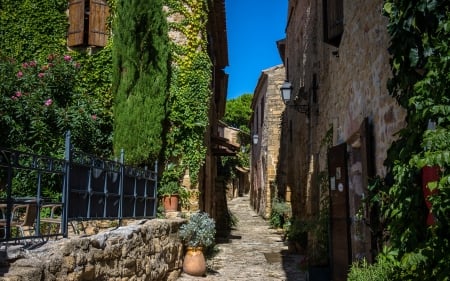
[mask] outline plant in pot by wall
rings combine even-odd
[[[207,247],[214,245],[216,231],[215,226],[215,222],[206,212],[198,212],[192,214],[187,222],[180,227],[179,236],[187,248],[187,249],[183,263],[183,271],[190,275],[197,276],[201,276],[205,274],[206,270],[206,261],[203,252]]]
[[[165,212],[178,211],[178,209],[180,198],[180,194],[183,193],[183,189],[185,189],[176,181],[168,181],[170,182],[163,183],[158,189],[158,195],[160,196]]]
[[[189,204],[190,192],[181,184],[182,180],[182,172],[176,164],[168,163],[163,173],[161,183],[158,189],[158,194],[164,207],[165,212],[174,212],[178,211],[180,206],[183,207],[187,207]]]

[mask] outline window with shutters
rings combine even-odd
[[[75,46],[97,46],[102,47],[106,45],[108,38],[107,20],[109,15],[109,8],[106,0],[69,0],[69,21],[68,42],[68,46],[72,47]]]
[[[324,42],[325,42],[334,46],[339,47],[339,46],[344,29],[344,24],[343,26],[344,21],[343,6],[343,0],[324,0],[323,3],[324,27]]]

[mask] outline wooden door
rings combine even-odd
[[[331,148],[328,152],[328,162],[330,197],[330,234],[331,239],[330,243],[331,263],[331,275],[333,281],[343,281],[347,280],[347,274],[351,258],[349,230],[349,216],[348,193],[348,180],[347,157],[347,144],[345,143]]]

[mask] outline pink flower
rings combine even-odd
[[[34,67],[37,65],[36,61],[30,61],[29,64],[29,66]]]
[[[96,118],[98,118],[96,114],[92,114],[94,115],[91,115],[92,120],[94,120],[94,121],[98,119]]]
[[[21,97],[22,95],[23,94],[19,91],[18,91],[15,93],[15,97]]]
[[[13,100],[17,100],[18,99],[17,96],[13,95],[14,96],[11,96],[12,101]]]
[[[38,74],[39,79],[40,78],[42,78],[46,75],[45,74],[41,72],[41,73]]]
[[[26,63],[22,63],[22,67],[25,68],[27,68],[29,66],[28,63],[24,62]]]
[[[17,74],[18,79],[19,78],[23,77],[23,72],[19,71]]]
[[[72,60],[71,56],[67,55],[65,55],[64,58],[65,61],[71,61]]]
[[[47,99],[49,100],[46,100],[44,104],[45,106],[49,106],[53,103],[52,99]]]

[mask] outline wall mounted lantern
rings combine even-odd
[[[292,92],[293,88],[291,83],[290,82],[286,80],[283,84],[280,89],[283,102],[288,106],[292,107],[296,110],[301,113],[305,113],[309,114],[309,104],[301,104],[297,103],[295,97],[293,101],[292,98]],[[300,91],[303,89],[301,87]]]
[[[253,143],[254,145],[258,144],[258,139],[259,139],[257,134],[254,134],[253,137]]]

